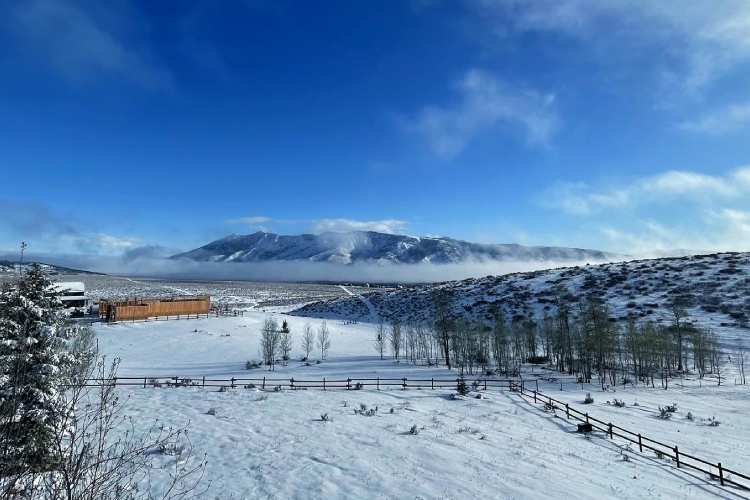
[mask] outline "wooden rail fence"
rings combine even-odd
[[[379,390],[388,388],[411,389],[426,389],[457,388],[462,378],[386,378],[382,377],[370,378],[336,378],[306,379],[264,377],[252,378],[238,378],[234,377],[226,379],[199,377],[145,377],[90,378],[78,387],[125,386],[142,387],[184,387],[217,388],[257,388],[264,390],[280,388],[293,390],[308,389],[318,389],[329,390],[340,389],[353,390],[374,387]],[[464,378],[465,384],[474,390],[503,389],[511,389],[514,380],[508,379],[477,378],[473,380]]]
[[[618,437],[638,446],[638,451],[644,454],[644,449],[652,451],[658,456],[670,457],[675,463],[677,468],[687,468],[707,474],[709,478],[719,481],[722,486],[731,485],[744,490],[750,490],[750,476],[728,468],[720,462],[711,462],[680,450],[677,445],[670,445],[656,440],[616,425],[610,422],[605,422],[574,408],[570,404],[558,400],[540,392],[537,384],[534,390],[527,389],[524,381],[513,381],[509,390],[517,393],[535,403],[545,405],[545,409],[564,411],[566,418],[589,424],[595,429],[603,432],[611,439]]]

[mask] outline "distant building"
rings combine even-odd
[[[63,304],[63,307],[67,309],[75,309],[83,312],[88,305],[88,301],[85,294],[85,284],[82,282],[56,282],[58,283],[53,283],[51,288]]]

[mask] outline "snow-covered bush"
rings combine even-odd
[[[413,435],[417,435],[419,434],[419,430],[416,424],[415,424],[410,428],[409,433],[409,434]]]
[[[245,368],[248,370],[260,368],[261,364],[257,361],[253,360],[250,360],[246,362]]]
[[[460,395],[464,396],[468,394],[470,392],[468,387],[465,381],[462,376],[457,383],[457,393]]]
[[[591,395],[591,393],[587,393],[585,398],[583,402],[585,404],[591,404],[594,402],[594,398]]]

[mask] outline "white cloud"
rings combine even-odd
[[[265,224],[271,222],[279,222],[274,219],[270,217],[264,216],[246,216],[248,217],[243,217],[232,219],[226,221],[227,224],[241,224],[252,225]]]
[[[503,36],[516,32],[549,32],[581,40],[592,50],[597,51],[602,61],[617,61],[623,50],[649,57],[657,53],[659,58],[654,60],[662,73],[667,76],[671,87],[678,86],[688,91],[697,91],[730,72],[736,65],[750,61],[750,3],[746,0],[696,0],[692,1],[678,0],[537,0],[533,1],[513,0],[483,0],[469,4],[497,35]],[[632,61],[629,55],[625,60]]]
[[[528,89],[513,87],[481,70],[469,70],[457,87],[460,94],[458,102],[451,106],[426,106],[406,123],[407,130],[422,135],[433,151],[439,156],[450,158],[460,153],[473,138],[481,132],[501,124],[521,129],[523,135],[530,144],[546,144],[557,129],[559,122],[555,108],[555,96]]]
[[[163,88],[172,86],[171,74],[151,61],[129,43],[118,37],[112,27],[126,22],[125,16],[120,16],[112,9],[107,11],[106,19],[116,18],[116,22],[105,23],[93,15],[94,9],[86,10],[72,0],[30,0],[18,3],[11,11],[9,17],[13,29],[20,40],[66,78],[72,81],[91,81],[103,74],[123,79],[151,88]]]
[[[685,121],[678,126],[686,131],[711,135],[723,135],[739,131],[745,129],[750,123],[750,102],[732,104],[726,107],[713,111],[693,120]]]
[[[135,248],[142,244],[140,239],[132,237],[122,237],[104,233],[85,233],[81,234],[62,235],[59,242],[63,248],[67,247],[75,249],[83,253],[111,255],[118,255],[124,252]]]
[[[404,221],[391,219],[368,221],[362,221],[340,218],[334,219],[321,219],[314,221],[313,231],[317,233],[331,232],[368,231],[382,232],[380,233],[394,234],[402,232],[408,224]]]
[[[750,251],[750,212],[731,208],[725,208],[717,210],[704,210],[698,217],[683,224],[668,225],[651,220],[637,221],[637,229],[620,229],[606,225],[600,228],[601,233],[611,246],[634,255],[644,256],[644,257],[720,251]]]
[[[741,167],[723,176],[713,176],[695,172],[674,170],[636,180],[626,186],[607,190],[595,190],[583,183],[566,183],[557,185],[547,190],[541,201],[544,206],[560,209],[570,215],[591,215],[607,209],[632,208],[642,204],[668,202],[678,199],[689,199],[695,201],[708,201],[716,199],[731,200],[750,194],[750,167]]]

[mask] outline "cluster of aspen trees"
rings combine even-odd
[[[375,341],[376,349],[383,358],[388,350],[395,359],[404,359],[415,363],[442,364],[463,374],[494,373],[517,375],[524,363],[540,364],[577,377],[577,381],[589,383],[594,380],[601,385],[636,384],[660,385],[667,387],[671,378],[691,373],[703,378],[707,374],[715,374],[721,380],[722,361],[729,361],[738,365],[739,383],[746,383],[744,372],[745,352],[722,353],[715,334],[692,323],[688,315],[685,300],[678,296],[669,301],[669,319],[658,322],[631,317],[624,321],[617,321],[611,317],[607,304],[594,294],[577,301],[571,300],[570,293],[560,292],[553,311],[536,318],[531,315],[507,317],[499,307],[490,308],[490,321],[476,321],[456,314],[455,298],[449,291],[439,290],[433,293],[434,321],[402,323],[394,314],[389,322],[378,324]]]

